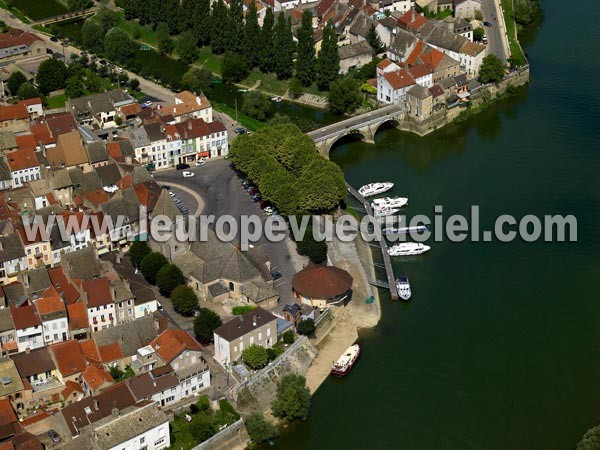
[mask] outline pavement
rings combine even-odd
[[[483,20],[491,23],[492,27],[484,26],[483,27],[488,40],[487,49],[488,47],[488,54],[494,54],[501,60],[503,64],[507,64],[507,59],[510,55],[510,51],[506,35],[506,29],[503,12],[500,4],[500,0],[482,0],[482,8]]]

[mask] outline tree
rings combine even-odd
[[[179,36],[176,48],[180,58],[185,64],[192,64],[196,60],[198,56],[195,38],[192,31],[185,31]]]
[[[259,91],[253,90],[244,96],[244,102],[241,109],[244,114],[263,122],[273,115],[273,104],[270,99]]]
[[[478,21],[483,21],[483,15],[481,11],[482,10],[476,10],[474,14],[474,18]]]
[[[244,22],[243,5],[242,0],[230,0],[230,5],[228,11],[227,30],[226,49],[235,53],[240,54],[242,49],[243,26]]]
[[[47,95],[52,91],[65,88],[68,72],[66,65],[58,60],[50,58],[40,64],[36,77],[38,89],[42,94]]]
[[[218,0],[214,5],[213,3],[211,18],[211,45],[213,53],[217,55],[221,54],[228,50],[227,43],[227,36],[228,30],[227,26],[228,18],[228,11],[223,0]]]
[[[303,335],[311,335],[315,330],[315,325],[313,319],[309,318],[303,320],[299,322],[297,329],[298,333],[302,334]]]
[[[141,260],[140,265],[140,270],[142,274],[147,281],[152,284],[156,284],[156,277],[159,271],[164,265],[169,264],[165,256],[158,252],[150,252]]]
[[[126,32],[116,27],[114,27],[109,30],[104,39],[104,51],[107,57],[108,58],[121,63],[125,63],[130,56],[132,55],[134,50],[133,43]]]
[[[199,45],[208,45],[211,40],[211,28],[210,5],[210,0],[198,0],[194,9],[193,20],[193,25],[194,34],[197,38]]]
[[[361,102],[361,97],[358,83],[355,79],[348,77],[344,77],[332,82],[329,87],[329,108],[331,112],[338,114],[350,113],[360,106]]]
[[[90,8],[93,4],[92,0],[67,0],[67,6],[70,11],[75,11]]]
[[[20,100],[24,100],[34,98],[39,96],[39,94],[36,88],[29,82],[26,82],[20,85],[17,92],[17,96]]]
[[[242,350],[242,359],[245,364],[253,370],[257,370],[262,368],[267,365],[268,361],[268,357],[266,349],[264,347],[254,344]]]
[[[249,69],[253,68],[259,64],[261,39],[260,32],[260,27],[258,23],[257,11],[255,2],[253,0],[249,6],[246,14],[245,23],[243,31],[242,54]]]
[[[274,15],[272,9],[268,6],[265,16],[260,34],[260,51],[259,60],[260,70],[264,73],[269,73],[274,70],[273,59],[274,26]]]
[[[201,308],[194,320],[194,332],[195,336],[199,341],[208,342],[212,341],[214,337],[213,333],[215,329],[221,326],[222,322],[220,316],[212,310],[205,308]]]
[[[308,227],[301,240],[297,241],[296,240],[297,250],[299,254],[307,256],[312,263],[321,264],[326,261],[328,248],[326,241],[317,241],[313,236],[312,231],[312,227]]]
[[[197,414],[193,416],[193,419],[189,426],[189,429],[194,438],[201,442],[206,440],[213,436],[217,432],[217,428],[215,423],[212,417],[206,414]]]
[[[192,67],[185,73],[182,79],[182,87],[195,93],[198,95],[210,91],[212,84],[212,73],[210,70],[202,68],[200,69]]]
[[[291,330],[287,330],[287,331],[283,333],[282,338],[284,343],[289,345],[293,343],[295,339],[295,336],[293,331]]]
[[[161,293],[166,296],[169,296],[174,289],[178,286],[185,283],[185,278],[183,274],[179,268],[174,264],[169,263],[163,266],[158,272],[156,276],[156,284],[159,288]]]
[[[301,21],[301,25],[297,32],[298,43],[298,47],[296,63],[296,78],[301,82],[303,86],[310,86],[315,78],[315,70],[316,64],[314,44],[314,37],[312,23],[312,13],[308,10],[303,11]]]
[[[482,41],[485,33],[483,28],[482,27],[478,27],[473,30],[473,39],[476,41]]]
[[[135,78],[130,80],[129,85],[132,90],[135,91],[139,88],[140,83],[138,79]]]
[[[253,413],[244,420],[247,432],[251,439],[257,444],[268,441],[277,437],[277,430],[275,426],[266,420],[262,414],[257,413]]]
[[[104,34],[105,34],[112,28],[116,26],[119,20],[119,16],[116,12],[111,10],[104,6],[102,6],[99,11],[95,14],[94,19],[100,26]]]
[[[283,377],[279,382],[277,388],[277,393],[276,398],[272,404],[272,409],[273,413],[276,417],[290,421],[301,419],[305,419],[308,415],[311,399],[310,393],[306,385],[306,379],[300,375],[290,374]]]
[[[226,83],[235,83],[240,81],[244,79],[249,75],[249,71],[242,57],[232,52],[226,52],[222,64],[222,80]]]
[[[483,58],[479,73],[480,78],[483,83],[497,82],[503,79],[505,70],[503,65],[501,61],[496,55],[490,54]]]
[[[170,298],[175,311],[184,316],[191,316],[198,306],[198,299],[196,294],[192,288],[184,284],[181,284],[172,290]]]
[[[157,27],[156,32],[156,36],[160,53],[169,55],[173,50],[175,46],[172,38],[171,38],[167,24],[162,21]]]
[[[379,36],[374,24],[372,24],[367,33],[366,38],[367,41],[373,50],[375,54],[381,53],[385,48]]]
[[[339,71],[339,57],[337,41],[337,35],[331,21],[328,21],[324,28],[321,49],[317,58],[317,65],[316,69],[317,73],[317,85],[320,90],[325,90],[329,89],[329,85],[338,77]]]
[[[600,450],[600,426],[596,426],[588,430],[584,435],[581,441],[577,444],[576,450]]]
[[[273,61],[273,69],[279,79],[285,79],[290,78],[293,72],[293,53],[294,49],[293,38],[291,30],[291,22],[286,20],[283,12],[280,12],[278,16],[277,23],[275,29],[274,40],[272,44],[274,46]]]
[[[144,257],[148,255],[151,251],[150,247],[148,246],[147,242],[143,241],[134,241],[130,246],[128,253],[129,258],[131,262],[134,267],[139,267]]]
[[[19,88],[23,83],[27,82],[27,78],[23,74],[21,71],[17,70],[11,74],[7,81],[7,86],[10,92],[13,96],[17,94]]]
[[[530,25],[539,18],[542,12],[541,5],[539,0],[515,0],[514,5],[514,16],[517,23],[524,26]]]
[[[82,78],[75,76],[74,77],[70,77],[67,81],[65,89],[65,96],[71,99],[80,97],[84,95],[85,91],[85,87]]]
[[[303,88],[302,83],[296,78],[292,78],[294,79],[291,79],[288,85],[288,89],[289,95],[293,98],[297,98],[301,96],[303,92]]]

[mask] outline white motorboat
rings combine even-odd
[[[419,255],[424,253],[430,250],[430,247],[421,243],[408,242],[404,243],[400,243],[396,244],[388,249],[388,254],[391,256],[404,256]]]
[[[408,198],[404,197],[384,197],[382,198],[377,198],[372,201],[371,205],[374,209],[383,207],[396,208],[400,208],[408,204]]]
[[[399,276],[396,281],[396,285],[398,293],[401,299],[405,300],[409,300],[410,299],[412,294],[410,284],[407,276]]]
[[[333,363],[332,367],[331,374],[338,377],[342,377],[348,374],[356,362],[360,354],[360,348],[358,344],[355,344],[346,349],[346,350],[338,359],[338,360]]]
[[[400,211],[400,208],[394,208],[384,207],[382,208],[374,209],[374,217],[379,218],[380,218],[393,215]]]
[[[375,182],[373,183],[367,184],[361,187],[358,191],[363,197],[367,197],[380,194],[385,192],[393,188],[394,183],[390,182]]]
[[[400,234],[421,233],[429,230],[429,226],[425,225],[419,225],[421,226],[401,227],[397,228],[393,227],[384,229],[384,234],[393,234],[395,235]]]

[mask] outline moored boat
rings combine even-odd
[[[358,344],[354,344],[345,350],[343,354],[333,363],[331,373],[334,376],[342,377],[348,374],[356,362],[360,354],[360,348]]]
[[[404,300],[409,300],[412,294],[410,284],[407,276],[399,276],[396,281],[396,285],[398,293],[400,298]]]
[[[400,211],[400,208],[381,207],[383,208],[378,208],[374,209],[374,217],[379,218],[393,215]]]
[[[358,191],[363,197],[367,197],[383,193],[393,188],[394,183],[390,182],[376,182],[363,185]]]
[[[421,233],[429,230],[429,226],[425,225],[418,226],[404,227],[394,228],[396,227],[386,228],[383,230],[385,234],[394,234],[394,235],[398,234]]]
[[[408,204],[408,198],[404,197],[383,197],[381,198],[377,198],[373,200],[371,204],[372,208],[379,208],[383,207],[396,208],[400,208]]]
[[[421,243],[408,242],[404,243],[400,243],[396,244],[388,249],[388,254],[391,256],[404,256],[419,255],[426,252],[430,250],[430,247]]]

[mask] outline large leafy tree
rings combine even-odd
[[[179,268],[174,264],[166,264],[159,270],[156,276],[156,284],[159,288],[161,293],[166,296],[169,296],[176,287],[185,283],[185,278],[183,274]]]
[[[222,64],[222,78],[224,82],[229,83],[235,83],[240,81],[247,77],[249,72],[248,68],[243,58],[239,55],[232,52],[227,52],[224,57]]]
[[[91,20],[86,20],[82,28],[82,42],[85,47],[92,50],[93,52],[98,53],[102,52],[103,48],[104,41],[104,37],[105,33],[102,27],[98,22]]]
[[[581,441],[577,444],[576,450],[600,450],[600,426],[596,426],[596,427],[589,429],[584,435]]]
[[[500,59],[496,55],[490,54],[483,58],[479,73],[480,78],[483,83],[497,82],[503,79],[504,75],[504,67]]]
[[[161,268],[168,263],[168,262],[165,256],[158,252],[151,252],[143,258],[140,264],[140,270],[142,274],[149,283],[154,284],[156,283],[156,277]]]
[[[317,83],[320,90],[327,90],[331,82],[332,82],[338,77],[339,69],[339,57],[337,41],[337,35],[332,24],[329,20],[323,30],[323,36],[321,48],[317,58]]]
[[[194,15],[197,4],[197,0],[181,0],[180,7],[178,8],[179,18],[179,22],[178,27],[179,31],[191,30],[194,29]]]
[[[298,325],[297,330],[299,334],[305,335],[309,335],[315,332],[315,327],[314,320],[310,318],[301,321]]]
[[[212,81],[212,73],[210,70],[202,68],[200,69],[192,67],[185,73],[182,79],[182,87],[193,92],[197,94],[204,93],[208,92],[210,90]]]
[[[304,10],[301,21],[301,25],[298,31],[298,45],[296,65],[296,78],[305,86],[310,86],[315,78],[315,70],[316,64],[314,42],[314,37],[312,25],[312,13],[308,10]]]
[[[219,0],[212,6],[211,25],[211,43],[213,54],[221,54],[228,50],[227,43],[228,45],[228,11],[223,0]]]
[[[21,71],[17,70],[10,75],[7,81],[7,86],[10,92],[13,96],[16,95],[19,88],[23,83],[27,82],[27,78],[23,74]]]
[[[273,51],[274,33],[274,29],[275,21],[273,11],[270,7],[267,9],[260,34],[260,39],[259,62],[260,68],[263,73],[269,73],[274,71]]]
[[[243,350],[242,355],[242,359],[247,366],[254,370],[260,369],[266,366],[268,362],[268,355],[266,350],[264,347],[254,344]]]
[[[277,436],[277,430],[275,426],[266,420],[262,414],[254,413],[244,419],[246,429],[251,439],[257,444],[271,440]]]
[[[71,99],[80,97],[84,95],[85,91],[85,86],[82,78],[77,76],[73,76],[68,79],[66,84],[65,91],[65,96]]]
[[[243,32],[243,39],[242,46],[243,50],[242,54],[249,69],[251,69],[258,65],[260,56],[259,52],[261,43],[260,28],[258,22],[257,11],[255,2],[253,0],[249,6],[246,14]]]
[[[197,0],[193,14],[193,19],[192,26],[199,45],[208,45],[211,40],[211,28],[210,5],[210,0]]]
[[[99,11],[95,15],[93,21],[97,22],[103,30],[103,33],[107,33],[110,29],[117,25],[119,18],[118,14],[114,11],[111,10],[106,7],[102,6]],[[91,19],[87,22],[92,21]]]
[[[337,114],[350,113],[360,106],[361,98],[358,82],[353,78],[349,77],[345,77],[333,81],[329,86],[329,108],[332,112]]]
[[[39,94],[36,88],[29,82],[24,82],[26,83],[21,84],[18,89],[17,92],[17,96],[20,100],[24,100],[37,97],[39,96]]]
[[[244,102],[242,106],[242,111],[243,113],[260,121],[266,121],[273,113],[273,104],[267,96],[258,91],[254,90],[244,96]]]
[[[283,12],[279,12],[275,29],[274,42],[273,68],[279,79],[286,79],[291,77],[293,73],[293,55],[294,47],[293,38],[291,30],[291,22],[286,20]]]
[[[228,12],[228,19],[227,23],[228,27],[227,40],[227,50],[237,53],[241,53],[242,49],[242,43],[244,19],[242,0],[230,0],[230,6]]]
[[[191,64],[197,59],[198,55],[197,47],[195,38],[192,31],[191,30],[183,32],[179,37],[176,48],[180,58],[183,62],[187,64]]]
[[[152,252],[146,241],[134,241],[130,246],[128,254],[130,260],[134,267],[139,267],[143,258]]]
[[[201,308],[198,314],[194,320],[194,332],[196,339],[205,342],[209,342],[213,340],[214,336],[213,334],[214,330],[221,326],[222,322],[220,316],[212,310],[205,308]]]
[[[161,54],[169,54],[174,50],[175,44],[173,40],[170,35],[169,28],[167,24],[162,22],[156,27],[156,36],[158,43],[159,50]]]
[[[189,286],[182,284],[174,289],[171,293],[170,298],[175,311],[185,316],[191,316],[195,310],[198,306],[198,299],[196,294],[193,289]]]
[[[67,0],[67,6],[70,11],[75,11],[90,8],[93,4],[92,0]]]
[[[123,63],[133,54],[134,48],[133,43],[126,32],[114,26],[106,35],[104,41],[104,49],[106,56],[110,59]]]
[[[65,88],[68,74],[67,66],[62,62],[52,58],[46,60],[40,64],[36,77],[37,84],[38,88],[42,94],[47,95],[52,91]]]
[[[308,415],[310,407],[311,396],[306,384],[306,379],[300,375],[290,374],[283,377],[279,382],[277,388],[277,394],[276,398],[272,404],[272,409],[273,413],[276,417],[290,421],[305,419]]]
[[[373,50],[375,54],[381,53],[385,48],[381,40],[374,24],[372,24],[367,33],[366,38],[367,41]]]

